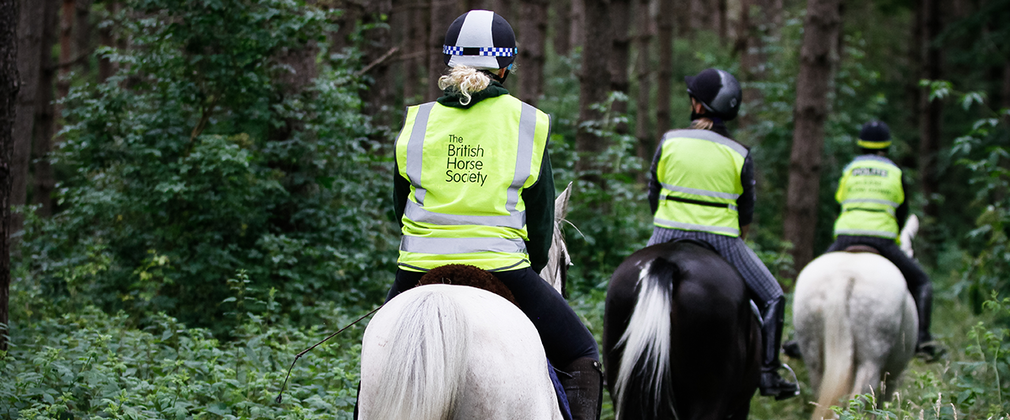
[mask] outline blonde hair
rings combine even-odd
[[[491,83],[491,79],[489,75],[473,67],[460,65],[452,67],[449,74],[441,76],[438,81],[439,88],[443,90],[451,88],[461,93],[464,98],[459,102],[463,105],[468,105],[471,100],[471,93],[480,91],[488,87]]]
[[[701,117],[692,121],[689,127],[690,129],[694,129],[711,130],[715,123],[710,119],[706,117]]]

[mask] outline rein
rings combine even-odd
[[[292,369],[295,363],[300,357],[342,332],[366,318],[372,315],[384,306],[384,304],[379,306],[342,328],[306,349],[297,354],[289,367],[284,381],[275,401],[279,404],[282,402],[282,395],[288,381]]]

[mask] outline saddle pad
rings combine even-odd
[[[558,378],[554,368],[548,359],[547,366],[548,364],[548,371],[557,396],[560,410],[564,420],[573,420],[565,391]]]

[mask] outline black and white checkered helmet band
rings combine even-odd
[[[463,65],[484,69],[498,69],[507,67],[514,61],[517,51],[514,32],[508,22],[499,15],[487,10],[473,10],[458,17],[447,30],[443,47],[444,62],[451,67]]]

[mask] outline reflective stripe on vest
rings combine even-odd
[[[451,263],[467,263],[491,271],[530,266],[524,242],[527,238],[525,205],[521,198],[521,191],[537,182],[549,131],[549,116],[511,96],[504,95],[483,100],[468,109],[446,107],[433,102],[409,108],[405,128],[411,126],[409,133],[401,132],[397,140],[396,153],[401,174],[410,181],[412,192],[405,206],[399,264],[403,268],[421,271]]]
[[[665,134],[659,147],[661,154],[655,171],[661,186],[661,200],[654,218],[654,225],[666,228],[709,232],[729,236],[739,236],[739,219],[736,201],[743,192],[741,177],[744,162],[748,153],[747,149],[739,143],[708,130],[673,130]]]
[[[870,154],[858,157],[845,167],[836,196],[836,201],[842,205],[841,213],[835,223],[834,235],[869,236],[898,239],[898,224],[896,218],[896,209],[905,199],[901,181],[901,170],[891,160]]]

